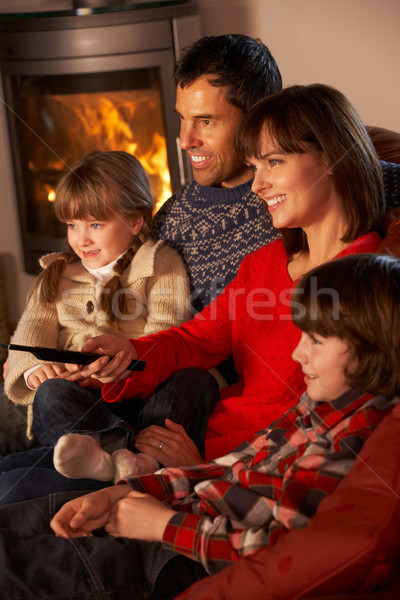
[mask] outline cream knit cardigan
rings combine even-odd
[[[60,280],[58,296],[55,302],[45,306],[39,302],[37,293],[32,296],[17,326],[11,341],[18,344],[80,350],[88,338],[106,333],[118,333],[132,339],[177,326],[190,318],[189,301],[189,285],[185,267],[177,252],[163,243],[149,241],[142,245],[121,277],[121,287],[125,292],[128,307],[127,314],[119,316],[118,328],[111,326],[106,314],[100,308],[100,298],[105,284],[98,281],[85,269],[80,261],[67,264]],[[32,437],[32,406],[35,393],[26,386],[23,372],[44,362],[25,352],[9,351],[9,371],[5,383],[6,394],[13,402],[28,406],[28,436]],[[59,257],[59,252],[43,256],[40,263],[44,269]]]

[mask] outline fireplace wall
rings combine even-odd
[[[141,79],[159,80],[155,87],[159,90],[161,113],[171,191],[175,191],[191,178],[190,165],[179,149],[179,124],[174,111],[175,92],[172,76],[175,61],[182,48],[201,36],[196,2],[149,2],[147,8],[120,11],[112,8],[86,14],[76,10],[68,14],[13,18],[0,14],[0,61],[18,211],[19,228],[25,273],[37,273],[37,259],[45,252],[61,249],[64,243],[61,230],[59,236],[53,226],[46,227],[47,220],[51,221],[51,207],[42,206],[44,201],[35,199],[36,190],[45,176],[56,182],[59,170],[81,157],[63,156],[56,144],[61,135],[56,135],[54,139],[43,137],[43,128],[29,121],[32,111],[25,108],[38,102],[32,100],[32,90],[38,89],[38,96],[41,100],[47,92],[53,96],[61,90],[66,97],[85,92],[84,85],[94,81],[97,95],[101,80],[110,82],[116,79],[130,81],[126,89],[116,90],[114,84],[107,84],[109,93],[137,94],[134,81]],[[44,159],[38,173],[32,166],[32,155],[41,155],[47,152],[59,159],[51,170]],[[75,143],[80,134],[74,130],[70,146],[79,145]],[[132,152],[142,159],[140,148]],[[128,149],[120,147],[105,147],[99,149]],[[40,101],[37,115],[44,111]],[[28,150],[32,144],[34,139],[35,152]],[[147,119],[145,110],[142,123]],[[94,94],[90,88],[85,91]]]

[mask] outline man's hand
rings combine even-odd
[[[166,467],[175,466],[187,466],[205,463],[203,459],[194,443],[181,425],[175,423],[169,419],[165,419],[165,428],[156,425],[152,425],[141,431],[135,436],[134,445],[141,452],[148,454],[157,460],[161,464]]]
[[[152,496],[133,490],[123,498],[113,505],[107,522],[105,526],[107,533],[115,537],[122,537],[133,538],[152,542],[157,541],[162,541],[164,530],[170,519],[176,512]]]
[[[50,525],[57,537],[72,538],[90,535],[92,531],[104,526],[108,521],[112,507],[119,500],[129,493],[131,489],[129,485],[119,485],[105,488],[82,496],[74,499],[63,505],[50,522]]]
[[[42,365],[30,373],[27,379],[28,386],[32,389],[37,389],[44,381],[58,377],[64,371],[63,367],[58,364],[46,364]]]

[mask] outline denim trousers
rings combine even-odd
[[[50,520],[65,502],[80,493],[74,492],[62,492],[0,508],[0,599],[15,600],[137,600],[141,599],[160,600],[171,600],[193,583],[207,575],[201,564],[162,547],[161,543],[155,543],[111,537],[102,530],[92,536],[68,540],[54,536],[49,526]]]
[[[56,492],[71,490],[99,489],[111,484],[90,479],[70,479],[59,474],[53,467],[53,447],[61,435],[73,432],[99,434],[102,447],[109,452],[122,447],[134,449],[134,434],[153,424],[164,426],[165,419],[169,418],[183,426],[202,454],[209,415],[219,398],[218,384],[213,376],[199,368],[189,368],[175,373],[146,400],[137,397],[116,403],[106,403],[101,398],[100,392],[81,387],[75,383],[64,380],[52,379],[41,384],[35,396],[33,425],[36,438],[42,446],[0,458],[0,506]]]

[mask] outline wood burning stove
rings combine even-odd
[[[54,198],[54,188],[63,170],[91,150],[124,150],[135,155],[147,170],[158,206],[191,177],[190,165],[179,148],[179,123],[174,112],[175,92],[172,74],[176,58],[184,47],[200,36],[197,3],[190,0],[130,3],[95,0],[77,0],[72,6],[63,10],[0,14],[0,60],[18,206],[21,239],[26,273],[36,274],[38,267],[38,259],[41,255],[64,247],[64,232],[54,218],[51,203]]]

